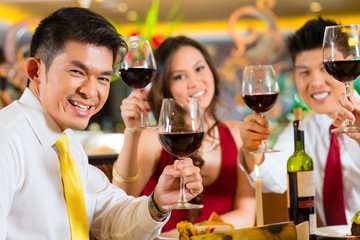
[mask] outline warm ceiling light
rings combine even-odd
[[[316,13],[321,11],[322,9],[322,5],[318,2],[311,2],[309,6],[310,10],[311,11]]]
[[[130,21],[135,21],[137,17],[137,13],[134,11],[129,11],[126,15],[127,20]]]
[[[125,3],[119,3],[117,7],[117,10],[121,13],[125,13],[128,9],[128,5]]]
[[[76,0],[76,2],[79,7],[86,8],[90,8],[92,0]]]
[[[94,2],[101,3],[105,2],[103,1],[105,0],[94,0]]]
[[[359,45],[359,41],[358,40],[354,40],[356,39],[352,37],[348,39],[348,42],[349,46],[354,47],[354,46],[358,46]]]

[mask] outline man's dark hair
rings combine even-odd
[[[288,37],[288,49],[291,57],[294,63],[296,55],[304,51],[311,50],[317,48],[321,48],[323,42],[324,34],[326,26],[339,25],[335,21],[329,20],[320,17],[316,19],[310,20],[303,26],[293,34]]]
[[[122,36],[118,34],[114,26],[107,21],[104,17],[89,10],[84,8],[72,7],[61,8],[42,20],[35,31],[31,42],[30,51],[30,57],[37,57],[43,60],[47,70],[52,61],[63,50],[65,43],[71,40],[83,43],[89,43],[98,46],[104,46],[110,49],[113,54],[113,62],[115,62],[119,54],[121,48],[126,48],[125,42]]]

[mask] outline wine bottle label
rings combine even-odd
[[[304,126],[303,121],[299,121],[298,130],[304,131]]]
[[[309,233],[311,234],[315,234],[316,230],[316,215],[314,212],[313,214],[309,214]]]
[[[296,224],[300,224],[301,222],[308,221],[309,225],[309,231],[312,235],[316,229],[316,224],[315,195],[315,189],[313,184],[311,185],[314,179],[313,175],[313,171],[299,171],[297,172],[288,172],[288,203],[289,219]]]
[[[315,192],[314,175],[313,171],[298,171],[297,174],[297,181],[298,193],[298,197],[308,197],[315,196]]]
[[[306,200],[300,201],[299,199],[298,203],[298,207],[301,208],[310,208],[315,207],[315,200]]]

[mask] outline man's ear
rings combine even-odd
[[[39,59],[34,57],[30,57],[25,61],[24,66],[25,64],[25,71],[30,81],[34,82],[35,84],[39,84],[40,82],[40,77],[39,79],[40,73],[40,66],[41,64]]]

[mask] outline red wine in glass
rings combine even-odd
[[[272,108],[275,104],[279,93],[277,92],[266,92],[260,91],[258,92],[253,92],[250,94],[245,94],[243,97],[244,101],[249,108],[258,113],[262,113],[266,112]]]
[[[249,66],[245,67],[243,75],[241,92],[245,103],[248,107],[254,111],[262,116],[264,116],[263,114],[269,110],[275,105],[279,92],[279,88],[276,75],[272,65],[256,65],[254,66]],[[265,140],[263,140],[259,149],[255,151],[249,152],[252,154],[259,153],[263,153],[278,152],[278,150],[275,150],[268,147]]]
[[[120,64],[119,71],[122,81],[127,85],[140,91],[147,86],[155,75],[156,71],[156,63],[152,51],[151,47],[148,41],[144,39],[140,39],[136,38],[126,42],[128,47],[127,52]],[[147,125],[145,119],[143,110],[141,111],[140,120],[140,125],[133,128],[129,128],[129,130],[141,130],[145,128],[155,128],[158,126],[151,126]]]
[[[181,158],[187,157],[194,153],[201,145],[204,138],[204,132],[197,132],[193,131],[195,132],[180,132],[160,133],[159,135],[159,139],[162,145],[165,149],[165,150],[176,157]]]
[[[351,24],[349,25],[341,25],[327,26],[325,29],[322,51],[323,65],[328,73],[337,80],[345,84],[346,96],[350,96],[350,83],[357,78],[360,74],[360,24]],[[353,122],[346,121],[345,126],[330,130],[331,132],[340,133],[360,132],[360,128],[356,126]]]
[[[162,104],[159,120],[158,129],[158,134],[159,140],[163,148],[181,161],[186,157],[188,157],[196,151],[201,145],[205,136],[204,129],[204,121],[200,104],[196,98],[164,98]],[[170,205],[163,206],[164,209],[191,209],[202,208],[204,205],[189,203],[186,199],[186,188],[182,176],[180,179],[180,193],[178,202]]]
[[[327,72],[333,77],[337,80],[344,83],[353,81],[354,80],[359,76],[360,76],[360,60],[342,60],[336,61],[324,61],[324,66]]]
[[[122,81],[130,87],[134,88],[139,89],[145,88],[151,81],[153,77],[155,74],[156,70],[152,68],[138,68],[132,67],[134,68],[120,69],[120,73]]]

